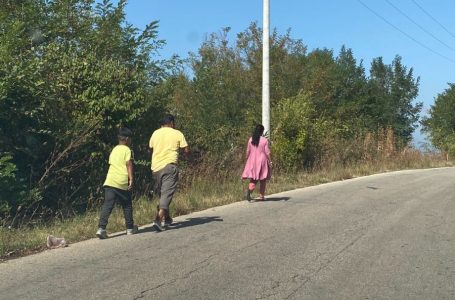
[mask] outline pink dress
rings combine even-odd
[[[247,159],[245,167],[241,177],[244,179],[248,179],[259,180],[270,179],[271,174],[270,161],[270,151],[269,144],[268,140],[264,137],[260,137],[259,143],[257,147],[251,144],[252,138],[249,139],[247,149]]]

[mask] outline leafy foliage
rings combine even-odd
[[[20,5],[13,1],[7,1],[7,5],[0,8],[0,107],[0,142],[2,157],[9,158],[4,162],[15,166],[16,189],[26,190],[22,182],[27,182],[30,190],[35,192],[13,197],[2,195],[1,206],[11,208],[10,214],[20,213],[19,207],[13,203],[24,203],[29,210],[23,210],[24,215],[40,206],[67,213],[87,206],[87,200],[98,193],[106,170],[105,161],[110,149],[116,142],[115,130],[119,125],[127,125],[136,131],[136,125],[144,126],[135,134],[140,141],[157,125],[157,116],[148,118],[148,123],[141,120],[162,110],[164,105],[152,90],[173,72],[173,61],[161,61],[151,59],[165,42],[157,39],[157,22],[152,22],[142,32],[126,23],[124,9],[126,2],[121,0],[116,6],[106,0],[101,3],[85,0],[43,1],[29,0]],[[10,172],[4,178],[10,178]]]
[[[158,53],[165,41],[158,39],[158,22],[152,22],[140,31],[125,20],[126,1],[62,0],[33,0],[15,1],[5,0],[0,8],[0,185],[8,187],[0,191],[0,217],[16,216],[32,217],[36,211],[40,215],[76,213],[96,204],[107,167],[106,162],[110,150],[116,142],[116,127],[125,125],[134,129],[133,146],[138,163],[136,170],[137,194],[144,194],[150,185],[149,155],[147,141],[164,113],[171,112],[177,116],[177,125],[185,134],[195,155],[184,172],[197,174],[204,169],[211,178],[241,168],[246,142],[254,125],[261,120],[262,32],[255,22],[232,40],[230,28],[225,28],[208,36],[196,53],[191,53],[184,62],[176,56],[166,60],[160,59]],[[380,58],[374,59],[367,76],[363,63],[355,60],[352,50],[342,46],[338,55],[328,49],[308,50],[301,40],[292,38],[290,29],[284,35],[273,30],[270,38],[272,131],[272,150],[276,168],[281,170],[310,169],[327,160],[330,155],[338,152],[341,161],[363,158],[349,150],[363,138],[386,128],[394,132],[396,146],[404,146],[409,142],[422,105],[413,102],[417,95],[419,79],[414,79],[412,67],[408,72],[398,55],[389,66]]]
[[[319,122],[315,123],[313,118],[315,111],[314,105],[309,101],[309,97],[305,95],[299,95],[294,97],[282,100],[276,107],[274,111],[273,118],[274,122],[272,127],[273,143],[273,156],[278,165],[287,170],[293,170],[300,169],[312,159],[312,153],[317,143],[316,137],[317,133],[315,132],[320,124]]]
[[[428,134],[433,145],[439,149],[448,152],[451,156],[455,155],[455,84],[449,84],[449,87],[443,92],[436,97],[434,105],[432,105],[428,116],[423,119],[422,123],[424,131]]]
[[[391,65],[385,65],[380,57],[373,60],[370,72],[371,75],[368,84],[368,97],[364,104],[366,109],[365,113],[369,116],[370,123],[369,127],[373,129],[377,123],[383,128],[391,127],[395,133],[396,136],[400,138],[402,143],[407,144],[412,139],[412,133],[415,129],[419,116],[422,107],[422,103],[413,104],[412,101],[416,98],[418,91],[419,78],[413,79],[413,69],[408,70],[401,63],[401,57],[397,56],[393,61]]]
[[[278,158],[278,168],[288,169],[310,167],[335,150],[334,143],[346,145],[380,129],[392,128],[396,138],[395,143],[405,147],[411,139],[422,103],[413,103],[418,91],[418,80],[414,80],[412,68],[408,71],[401,63],[401,59],[398,55],[390,65],[384,64],[381,57],[373,60],[368,78],[362,63],[358,64],[351,50],[343,46],[336,58],[329,49],[316,49],[308,53],[306,48],[300,40],[293,39],[288,30],[283,36],[274,31],[270,39],[272,130],[273,152]],[[173,97],[170,102],[171,106],[184,122],[183,127],[190,135],[190,139],[202,152],[205,160],[209,157],[217,163],[230,161],[243,150],[245,141],[255,123],[259,122],[261,102],[262,43],[261,31],[254,22],[245,31],[238,34],[235,43],[229,41],[229,28],[208,37],[197,53],[191,55],[189,61],[192,77],[181,76],[173,81]]]

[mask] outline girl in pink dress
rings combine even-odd
[[[271,166],[269,142],[266,138],[262,136],[264,132],[264,127],[258,123],[255,128],[251,138],[248,140],[247,151],[247,160],[242,175],[242,179],[250,179],[249,185],[245,195],[245,200],[251,201],[251,194],[254,190],[258,181],[260,182],[259,197],[260,200],[264,200],[266,185],[266,180],[270,179],[271,173]]]

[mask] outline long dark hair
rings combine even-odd
[[[259,143],[260,138],[263,134],[264,130],[264,126],[260,124],[257,124],[252,134],[252,145],[256,146],[257,147]]]

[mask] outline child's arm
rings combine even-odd
[[[133,186],[133,164],[132,160],[130,160],[126,162],[127,166],[128,177],[129,181],[128,186],[128,190],[131,190]]]

